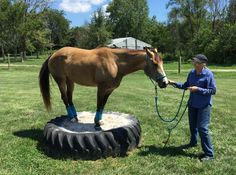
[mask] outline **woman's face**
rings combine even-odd
[[[202,70],[204,66],[204,65],[205,64],[194,61],[192,61],[192,63],[195,69],[198,70]]]

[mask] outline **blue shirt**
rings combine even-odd
[[[175,83],[175,86],[180,89],[186,89],[191,86],[196,86],[198,87],[198,91],[196,92],[192,92],[190,93],[189,102],[188,102],[191,107],[198,108],[202,108],[207,106],[208,105],[212,105],[212,94],[213,96],[216,92],[216,85],[213,73],[207,68],[203,68],[202,72],[201,73],[197,75],[196,71],[195,69],[191,70],[189,74],[188,73],[187,81],[184,83]]]

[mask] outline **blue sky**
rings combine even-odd
[[[91,16],[94,11],[101,7],[105,9],[107,5],[111,0],[53,0],[51,7],[55,9],[63,10],[65,13],[65,17],[71,21],[71,25],[72,27],[77,26],[81,26],[85,24],[85,22],[90,22]],[[155,15],[158,18],[156,19],[160,22],[164,22],[168,20],[167,19],[168,9],[166,9],[166,5],[169,0],[147,0],[149,9],[149,16],[151,17]]]

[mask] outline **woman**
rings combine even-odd
[[[190,72],[185,83],[179,83],[169,80],[169,84],[180,89],[190,90],[190,95],[188,105],[189,123],[191,135],[190,142],[189,144],[185,145],[185,148],[189,148],[193,147],[197,145],[197,134],[199,133],[201,140],[201,144],[204,154],[201,155],[200,158],[201,161],[205,161],[213,159],[214,155],[213,148],[208,130],[208,126],[210,122],[210,116],[212,104],[212,97],[216,92],[216,85],[213,74],[206,66],[208,60],[206,56],[201,54],[198,54],[192,59],[194,67]]]

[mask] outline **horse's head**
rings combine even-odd
[[[163,66],[163,61],[159,54],[158,55],[157,49],[153,49],[151,50],[147,48],[145,48],[146,50],[146,55],[147,53],[146,60],[146,65],[144,69],[146,75],[150,78],[157,82],[159,87],[161,88],[165,88],[167,86],[168,82],[168,80],[165,73]]]

